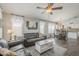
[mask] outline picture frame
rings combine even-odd
[[[37,29],[38,27],[38,22],[32,21],[27,21],[26,24],[27,24],[27,28],[30,29]]]

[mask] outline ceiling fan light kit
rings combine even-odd
[[[53,11],[49,9],[45,11],[47,12],[48,13],[52,12]]]
[[[63,7],[62,6],[58,7],[53,7],[54,3],[48,3],[48,6],[44,8],[42,7],[36,7],[39,9],[43,9],[47,11],[44,11],[52,15],[54,13],[51,11],[56,10],[61,10]]]

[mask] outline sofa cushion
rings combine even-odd
[[[21,44],[14,46],[10,48],[10,50],[15,51],[17,51],[21,49],[24,49],[24,46]]]
[[[40,38],[28,39],[27,38],[27,42],[33,42],[38,41],[44,39],[44,37],[40,37]]]
[[[39,34],[37,33],[25,33],[24,36],[24,38],[29,39],[38,38],[39,36]]]

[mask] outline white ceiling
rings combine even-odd
[[[73,19],[72,18],[79,15],[79,4],[77,3],[62,3],[58,4],[60,3],[56,3],[55,2],[54,7],[57,6],[63,6],[63,8],[64,9],[60,10],[53,11],[53,15],[47,14],[46,13],[42,14],[41,12],[45,11],[43,10],[35,8],[38,6],[45,7],[48,5],[45,3],[4,3],[0,4],[0,6],[4,9],[2,10],[8,13],[11,13],[25,16],[28,16],[41,19],[53,21],[63,21],[61,22],[65,21],[63,22],[69,21],[69,19]]]

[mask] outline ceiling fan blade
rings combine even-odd
[[[47,8],[40,7],[36,7],[39,9],[45,9]]]
[[[59,7],[52,8],[52,10],[58,10],[64,8],[62,7],[63,6]]]

